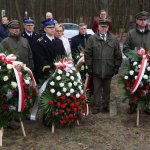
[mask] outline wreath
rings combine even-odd
[[[7,56],[6,55],[1,53],[0,56],[0,75],[1,73],[0,80],[0,127],[6,127],[8,124],[12,119],[13,118],[19,115],[20,115],[21,118],[27,114],[29,114],[29,111],[30,109],[33,105],[37,92],[35,85],[34,78],[30,69],[26,67],[23,63],[19,62],[16,61],[16,56],[12,54]]]
[[[124,89],[125,89],[123,95],[123,100],[124,100],[128,99],[130,103],[133,103],[137,105],[142,110],[149,107],[150,97],[149,99],[150,89],[150,64],[149,55],[149,51],[147,51],[143,48],[138,49],[140,50],[130,50],[127,55],[128,55],[130,62],[126,70],[126,71],[125,75],[122,76],[120,82]]]
[[[44,118],[43,119],[47,126],[51,126],[52,124],[57,127],[60,128],[75,125],[77,122],[83,115],[86,111],[87,106],[85,92],[83,88],[83,85],[81,81],[81,77],[79,72],[76,72],[76,70],[73,65],[73,62],[66,59],[67,58],[62,58],[64,59],[61,59],[55,63],[56,69],[55,71],[43,85],[46,83],[47,84],[46,88],[42,94],[40,98],[40,107],[43,113]]]

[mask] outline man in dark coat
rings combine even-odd
[[[0,42],[5,38],[8,36],[9,31],[8,30],[8,26],[7,26],[9,22],[8,17],[7,16],[3,16],[2,19],[2,24],[0,24]]]
[[[85,51],[85,62],[88,68],[88,73],[93,76],[94,92],[93,105],[93,114],[99,113],[100,109],[101,103],[101,97],[102,99],[102,111],[105,112],[109,112],[110,90],[111,92],[110,86],[112,77],[117,74],[122,61],[122,56],[120,48],[119,43],[115,37],[111,34],[108,31],[109,26],[109,22],[106,20],[101,20],[99,24],[99,33],[93,35],[88,39],[87,44]]]
[[[36,49],[36,42],[39,37],[39,34],[34,31],[35,23],[35,21],[34,20],[29,18],[30,19],[25,19],[24,22],[24,31],[21,33],[22,37],[26,38],[28,40],[32,53],[33,56],[34,70],[33,69],[34,76],[36,80],[37,81],[38,81],[37,79],[36,70],[38,69],[39,65],[40,65],[38,60],[36,59],[37,55],[36,57],[37,54]]]
[[[44,30],[46,34],[42,37],[40,37],[37,41],[37,52],[38,57],[36,59],[40,62],[41,66],[40,66],[37,71],[36,69],[38,76],[39,79],[43,79],[44,77],[49,75],[47,71],[49,69],[54,69],[54,61],[58,56],[62,56],[66,54],[65,51],[65,49],[61,40],[55,37],[54,38],[55,28],[55,24],[53,20],[44,20],[46,21],[42,22],[44,29]]]
[[[71,38],[71,50],[73,59],[75,59],[75,56],[78,51],[79,53],[79,48],[80,46],[84,48],[85,48],[86,43],[87,39],[92,35],[88,34],[87,33],[87,25],[84,23],[80,23],[79,26],[79,34]]]
[[[127,53],[131,50],[134,50],[136,47],[137,51],[140,47],[144,47],[147,51],[148,50],[150,49],[150,31],[147,26],[147,22],[149,15],[149,13],[145,11],[143,11],[138,13],[137,13],[135,17],[136,21],[136,27],[129,31],[126,38],[124,42],[123,48],[123,52],[127,57]],[[135,103],[129,102],[129,108],[128,113],[131,114],[135,112],[136,110],[137,105]],[[148,114],[150,114],[150,111],[148,107],[147,110],[144,111]]]

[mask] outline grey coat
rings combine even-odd
[[[119,44],[117,40],[113,35],[108,32],[107,35],[107,39],[108,40],[104,41],[101,39],[99,34],[95,34],[90,37],[88,39],[85,51],[85,62],[88,67],[88,72],[92,73],[92,75],[97,77],[104,78],[110,78],[119,71],[118,70],[122,62],[122,56]]]
[[[33,69],[33,64],[32,53],[28,42],[27,39],[24,38],[20,36],[18,37],[14,37],[10,36],[6,38],[0,43],[0,48],[3,52],[4,50],[6,51],[10,49],[14,50],[19,57],[18,60],[19,60],[24,63],[30,68]]]

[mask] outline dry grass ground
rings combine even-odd
[[[3,145],[2,150],[150,150],[150,120],[148,115],[142,114],[140,116],[140,126],[136,128],[136,114],[130,115],[126,114],[127,108],[127,103],[122,103],[120,98],[121,90],[117,84],[117,76],[113,79],[112,86],[112,90],[111,99],[116,100],[117,104],[117,116],[112,118],[109,114],[105,114],[99,113],[95,115],[90,114],[90,115],[84,118],[80,121],[80,125],[73,128],[65,129],[56,129],[54,134],[51,133],[51,129],[44,127],[41,122],[40,115],[36,121],[30,121],[26,120],[24,123],[27,136],[25,139],[22,135],[21,130],[11,131],[13,130],[5,129],[3,140]]]

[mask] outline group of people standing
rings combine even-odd
[[[104,9],[100,11],[100,16],[94,20],[92,28],[95,33],[94,35],[89,35],[86,33],[87,29],[87,25],[84,23],[79,23],[79,34],[72,38],[71,37],[71,42],[63,35],[64,29],[63,25],[59,24],[56,20],[53,19],[52,13],[48,12],[46,14],[46,19],[42,22],[42,26],[38,33],[34,31],[35,23],[34,19],[26,18],[23,22],[24,30],[21,34],[20,28],[20,24],[18,20],[13,20],[9,22],[7,17],[5,15],[2,19],[2,24],[0,27],[0,41],[1,39],[0,47],[1,51],[9,49],[15,49],[21,61],[26,64],[33,70],[35,78],[37,82],[45,77],[48,77],[49,71],[54,69],[54,60],[59,56],[67,55],[69,59],[74,59],[76,51],[79,51],[79,46],[85,47],[85,63],[88,69],[88,74],[92,77],[93,81],[94,88],[93,109],[92,113],[95,114],[99,113],[100,111],[105,112],[109,112],[109,106],[111,87],[111,81],[113,76],[117,74],[121,65],[122,61],[122,55],[118,40],[111,32],[112,24],[112,20],[107,17],[107,13]],[[125,54],[131,49],[145,45],[149,48],[150,46],[149,40],[150,38],[150,32],[148,28],[146,22],[150,13],[143,11],[136,15],[136,22],[137,26],[129,32],[126,39],[124,43],[123,51]],[[131,113],[136,110],[131,103],[130,112]],[[1,32],[3,29],[3,33]]]

